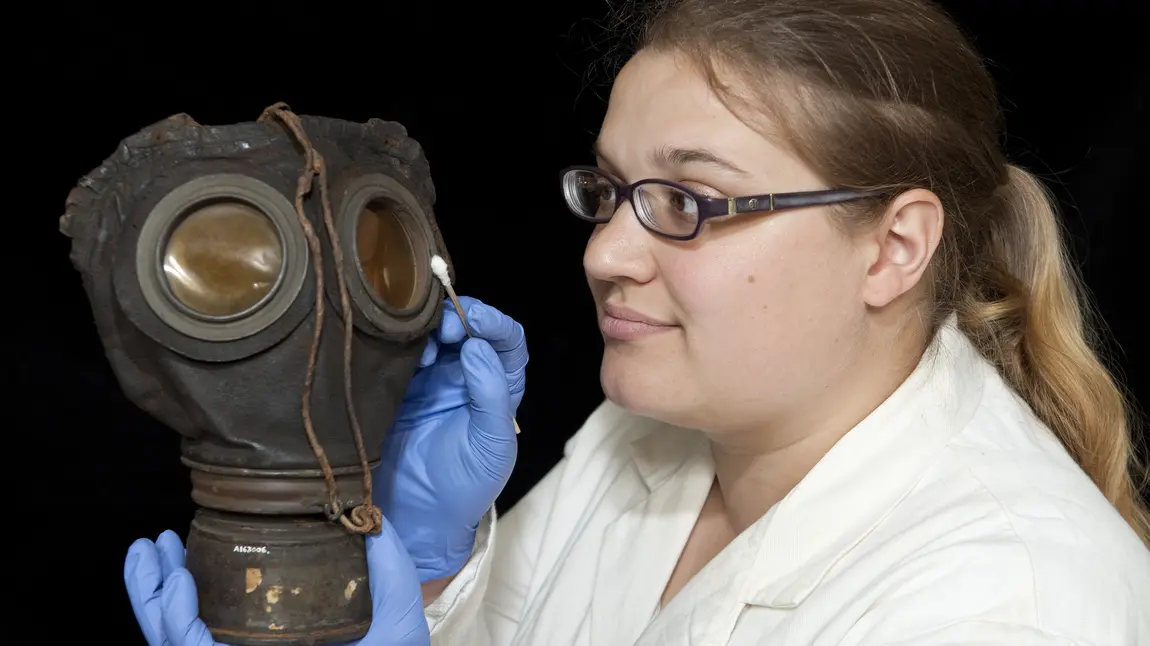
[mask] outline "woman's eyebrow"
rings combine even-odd
[[[700,148],[686,148],[671,146],[665,146],[652,153],[651,160],[658,165],[665,166],[700,165],[707,165],[717,167],[742,177],[749,176],[747,172],[735,164],[706,149]]]
[[[733,163],[708,150],[701,148],[686,148],[674,146],[663,146],[652,153],[650,157],[654,165],[660,166],[707,165],[719,168],[732,173],[741,177],[747,177],[749,173]],[[604,149],[600,141],[596,140],[591,147],[593,155],[611,169],[616,168],[609,156],[604,153]]]

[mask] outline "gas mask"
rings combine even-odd
[[[239,646],[336,643],[363,637],[371,619],[363,534],[379,531],[379,511],[371,502],[371,471],[380,459],[382,441],[415,370],[429,333],[439,324],[443,294],[428,265],[432,253],[448,258],[433,216],[434,189],[421,147],[397,123],[372,120],[364,124],[319,117],[299,117],[278,103],[253,122],[217,127],[201,126],[186,115],[175,115],[126,138],[112,156],[81,180],[69,196],[60,229],[72,239],[71,259],[82,278],[108,359],[127,398],[182,435],[182,462],[189,468],[196,511],[187,539],[187,565],[198,586],[200,614],[216,640]]]

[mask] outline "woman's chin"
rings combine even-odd
[[[605,355],[601,368],[601,386],[607,400],[631,413],[675,425],[689,417],[684,407],[688,399],[673,392],[672,388],[673,380],[668,380],[665,372],[649,369],[638,369],[634,366],[626,366],[627,361],[610,358]]]

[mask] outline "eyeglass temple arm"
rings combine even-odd
[[[760,211],[772,211],[778,209],[818,206],[839,203],[866,197],[868,193],[847,189],[831,189],[825,190],[775,194],[726,199],[726,215]]]

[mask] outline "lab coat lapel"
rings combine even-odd
[[[597,646],[631,646],[643,631],[655,613],[662,593],[701,509],[714,477],[713,467],[704,437],[696,432],[667,426],[631,444],[631,476],[639,479],[648,492],[606,528],[597,566],[590,616],[590,642]]]

